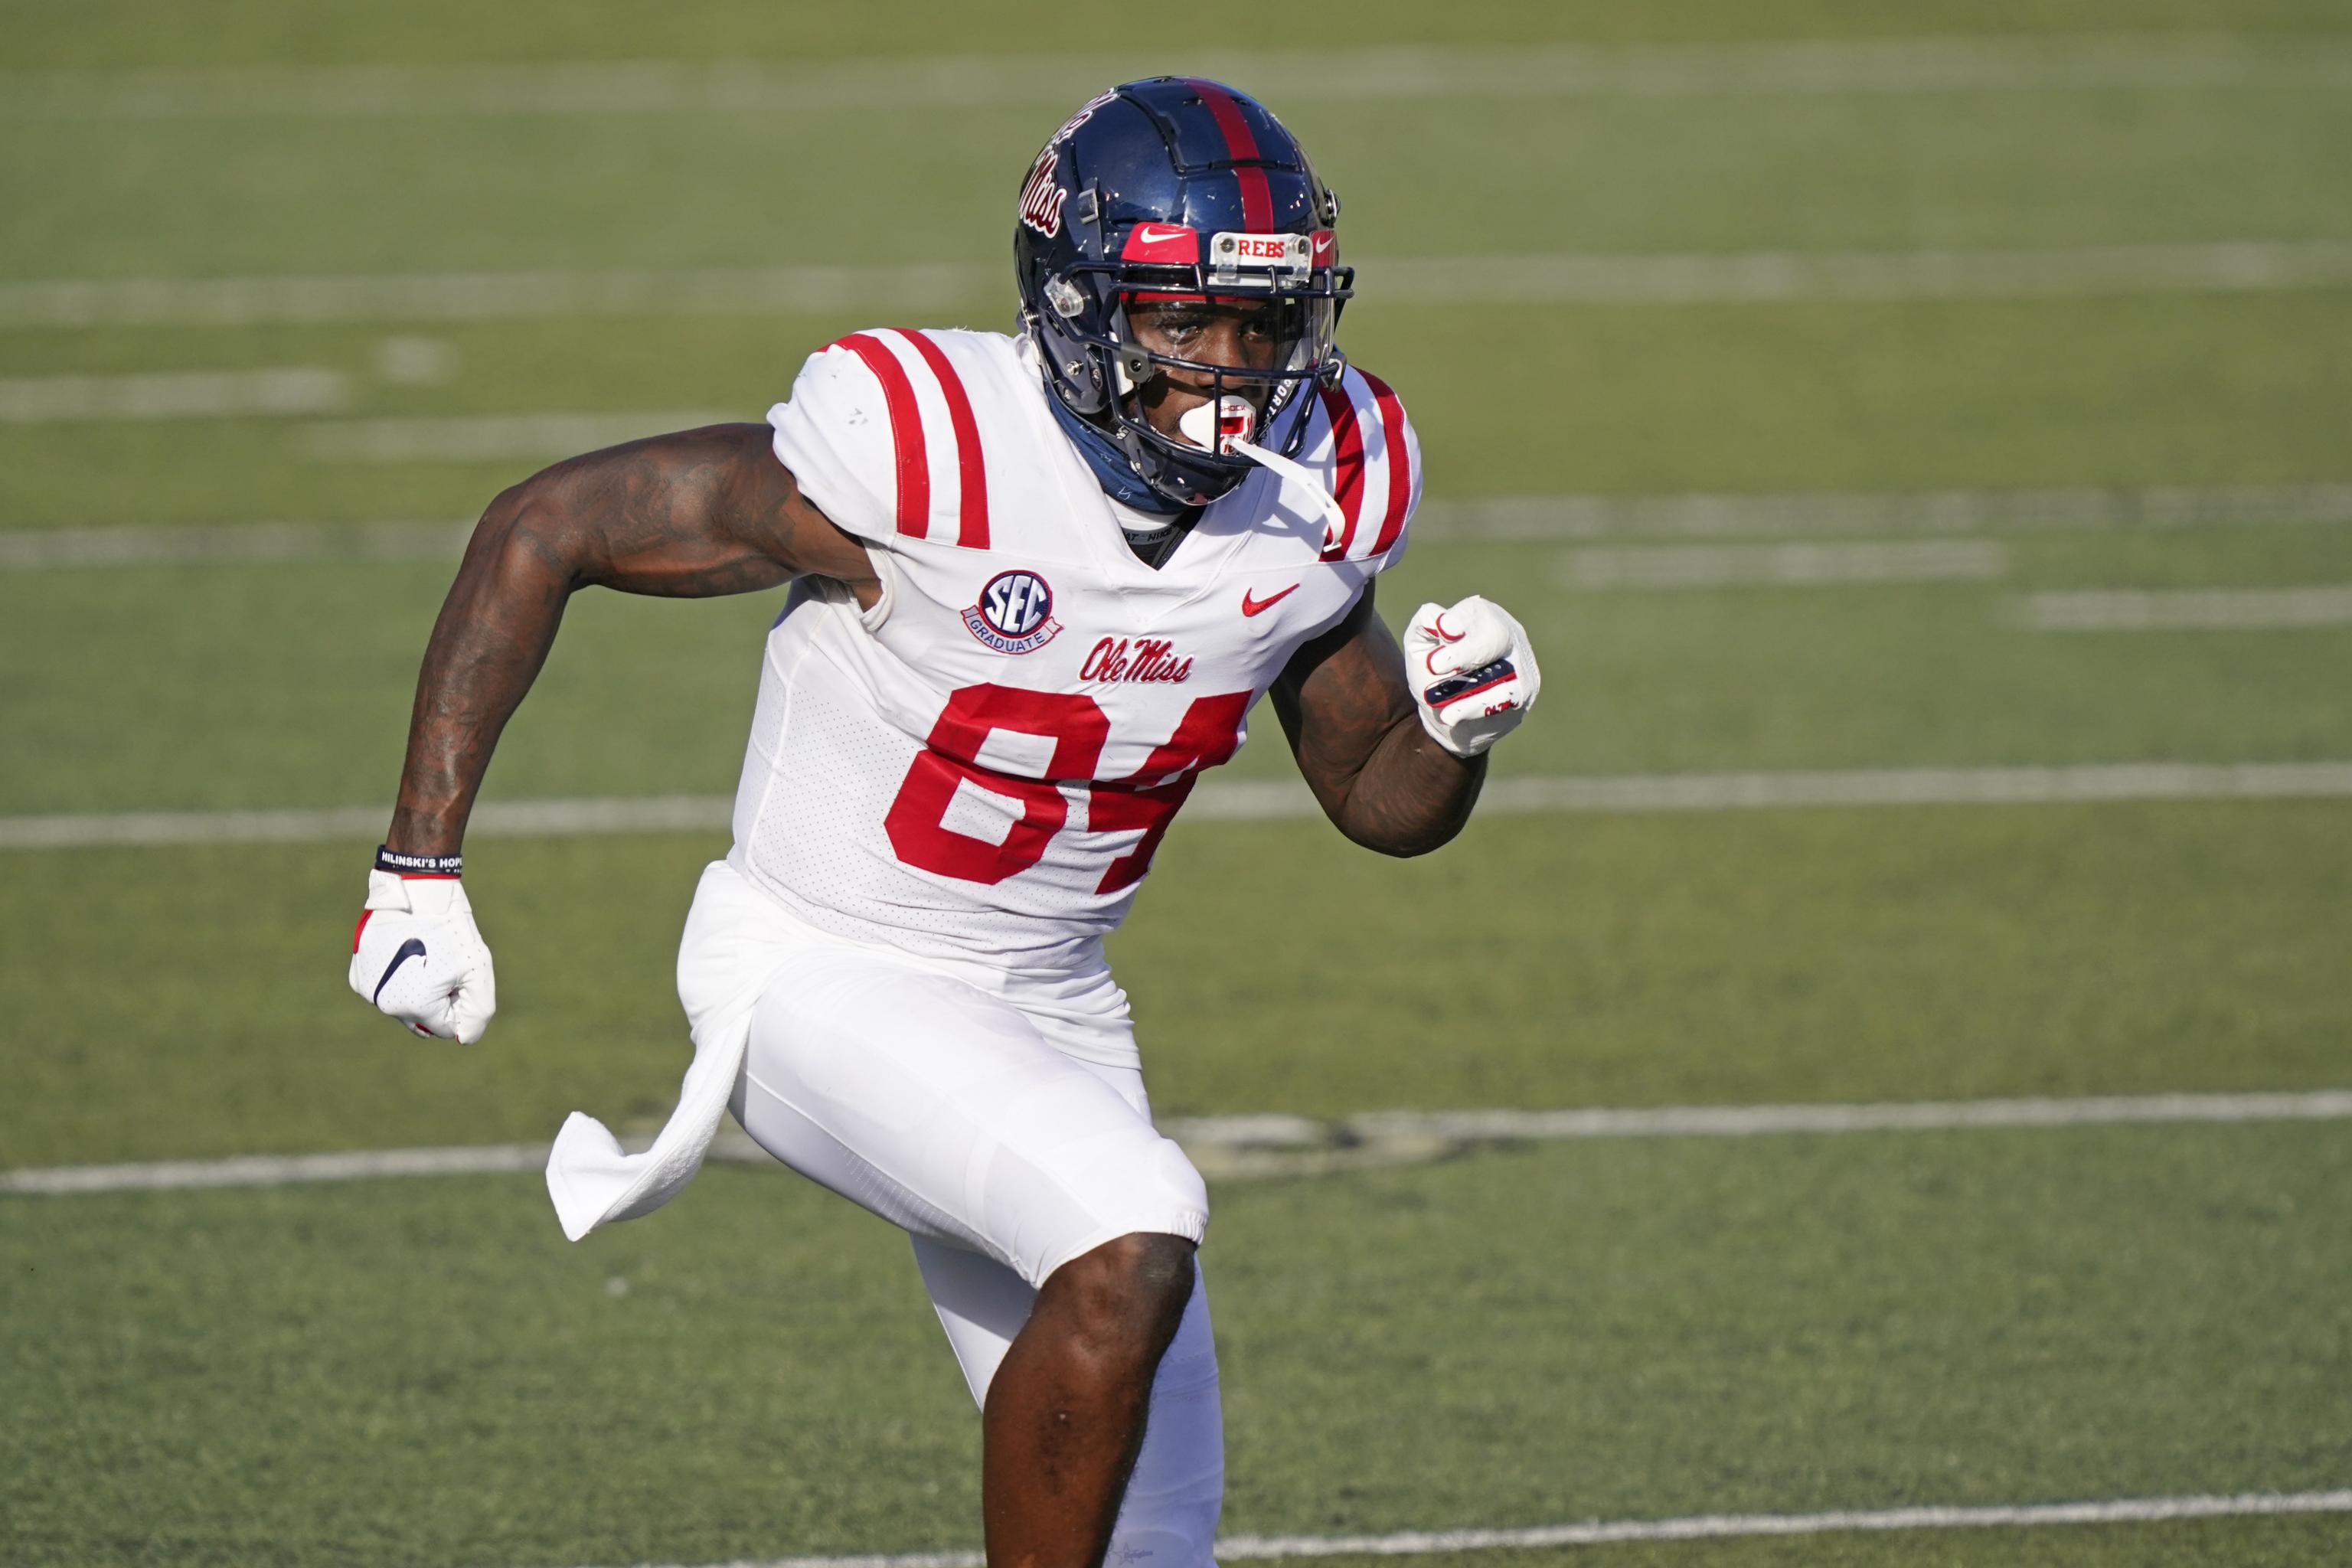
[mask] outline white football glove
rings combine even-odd
[[[1465,758],[1479,755],[1520,722],[1536,700],[1541,678],[1524,628],[1516,618],[1484,597],[1473,595],[1447,607],[1424,603],[1407,622],[1402,643],[1418,714],[1427,733],[1447,751]]]
[[[495,984],[491,955],[478,931],[463,885],[454,877],[406,877],[381,869],[371,871],[368,898],[355,935],[348,978],[354,992],[419,1036],[454,1039],[468,1046],[480,1038],[496,1009]]]

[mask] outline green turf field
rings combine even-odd
[[[0,816],[389,805],[416,663],[450,567],[440,559],[29,567],[31,540],[104,528],[298,523],[313,540],[464,518],[558,450],[464,448],[510,416],[761,415],[812,349],[858,325],[1005,323],[1011,195],[1040,138],[1108,74],[1214,67],[1285,113],[1343,195],[1360,288],[1342,341],[1408,398],[1424,442],[1433,526],[1381,594],[1387,613],[1485,591],[1521,614],[1545,659],[1543,707],[1497,756],[1496,777],[2352,759],[2352,624],[2061,633],[2033,627],[2041,595],[2352,589],[2351,290],[2352,7],[2342,0],[1403,5],[1267,14],[1235,45],[1174,20],[978,5],[0,5]],[[2338,1489],[2352,1485],[2352,1134],[2323,1121],[1551,1142],[1301,1179],[1219,1181],[1206,1252],[1225,1374],[1232,1533],[1293,1536]],[[1115,950],[1161,1114],[1699,1106],[2325,1089],[2352,1083],[2352,801],[2337,798],[1488,816],[1428,860],[1381,862],[1310,822],[1181,821]],[[976,1545],[978,1427],[896,1234],[782,1172],[721,1166],[661,1216],[565,1245],[531,1176],[0,1199],[0,1563],[688,1565]],[[499,961],[501,1014],[482,1047],[423,1048],[354,1002],[341,971],[370,841],[0,851],[0,1169],[543,1141],[574,1107],[643,1131],[667,1112],[687,1050],[670,982],[677,922],[719,834],[477,839],[472,895]],[[583,598],[490,775],[489,800],[722,794],[732,786],[772,595],[708,605]],[[2352,1562],[2352,1511],[2291,1517],[1686,1541],[1407,1557],[1411,1563],[2147,1565]],[[1752,521],[1710,533],[1614,526],[1506,539],[1444,517],[1489,499],[2025,490],[2309,497],[2099,527]],[[1578,304],[1478,294],[1496,258],[1594,258],[1637,281],[1666,258],[1970,256],[2011,256],[2000,286]],[[463,308],[450,275],[845,268],[847,295],[752,313]],[[654,60],[887,84],[898,56],[964,94],[831,108],[636,104]],[[1824,584],[1650,586],[1707,549],[1938,545],[1943,575]],[[128,377],[289,371],[320,392],[278,415],[89,417]],[[189,284],[314,279],[320,309],[227,311]],[[2257,260],[2151,285],[2159,249],[2226,245]],[[1264,712],[1233,776],[1284,777],[1279,730]],[[1457,266],[1465,289],[1381,287],[1381,261]],[[436,279],[410,309],[349,303],[371,278]],[[1400,59],[1452,84],[1383,95]],[[584,95],[551,68],[620,61]],[[884,269],[949,267],[919,299]]]

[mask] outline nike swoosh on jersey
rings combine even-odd
[[[421,958],[426,955],[426,945],[419,939],[412,937],[404,942],[383,972],[372,997],[372,1002],[380,999],[381,993],[398,968],[411,957]]]
[[[1297,589],[1302,584],[1295,583],[1282,590],[1262,600],[1255,599],[1250,591],[1245,588],[1242,606],[1244,616],[1256,616]]]

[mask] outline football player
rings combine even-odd
[[[1399,645],[1375,612],[1373,579],[1401,556],[1423,480],[1416,437],[1393,390],[1343,361],[1333,336],[1353,278],[1337,254],[1338,205],[1286,128],[1251,98],[1208,80],[1165,78],[1124,84],[1087,102],[1045,142],[1017,196],[1017,332],[869,330],[814,354],[767,421],[658,437],[562,462],[497,497],[475,532],[425,656],[396,809],[372,877],[349,974],[360,994],[419,1035],[476,1041],[494,1011],[493,966],[463,891],[459,843],[493,746],[549,652],[569,595],[588,585],[686,597],[792,588],[767,640],[729,855],[704,872],[682,939],[678,985],[697,1048],[675,1114],[650,1150],[629,1155],[600,1123],[575,1112],[558,1135],[547,1183],[568,1237],[657,1207],[693,1176],[724,1111],[782,1163],[902,1227],[984,1420],[984,1534],[990,1564],[1093,1568],[1112,1546],[1170,1568],[1207,1568],[1223,1490],[1216,1364],[1195,1252],[1208,1221],[1202,1178],[1151,1122],[1125,998],[1101,952],[1201,772],[1233,756],[1253,705],[1268,692],[1305,782],[1343,835],[1391,856],[1431,851],[1460,831],[1479,792],[1488,748],[1527,715],[1539,676],[1519,623],[1483,598],[1413,611]]]

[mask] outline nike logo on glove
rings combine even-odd
[[[1268,609],[1299,587],[1301,584],[1294,584],[1263,600],[1255,599],[1248,589],[1244,590],[1242,609],[1245,617],[1253,617]]]
[[[426,955],[426,946],[420,939],[411,938],[404,942],[383,972],[371,999],[374,1001],[380,1000],[381,993],[400,966],[411,957],[421,958]]]

